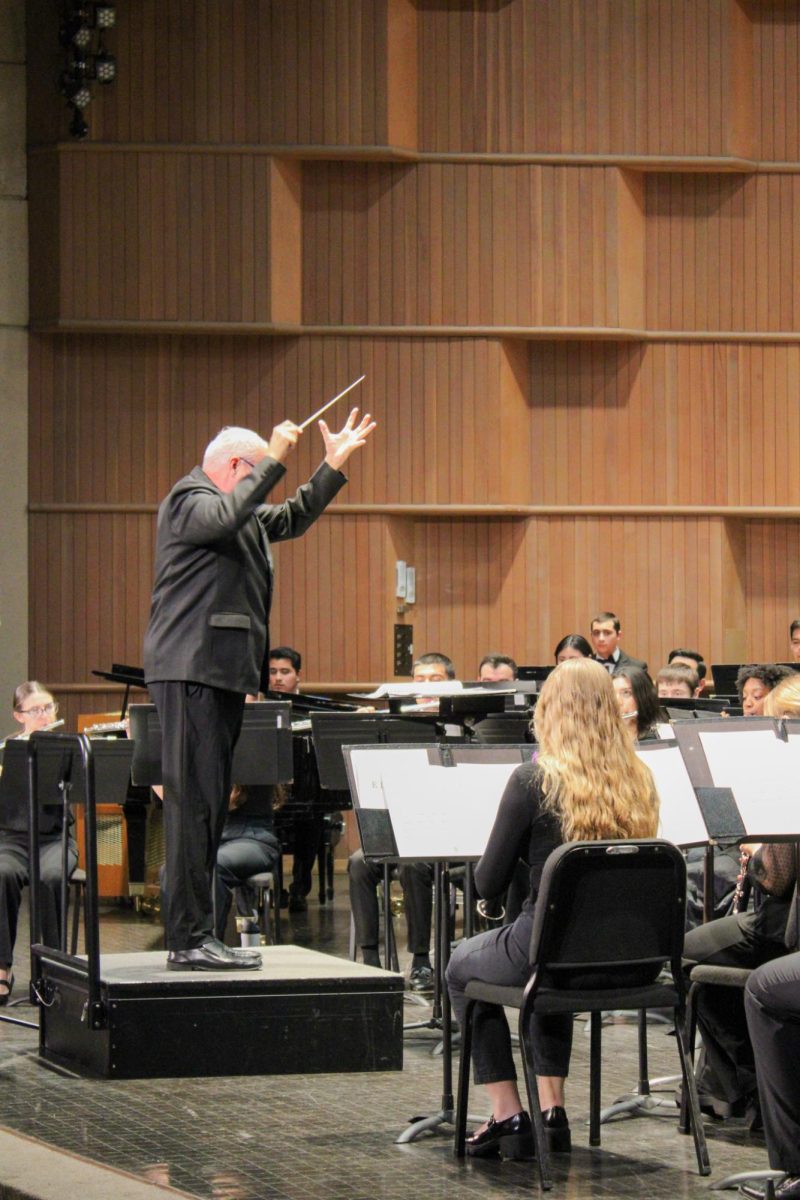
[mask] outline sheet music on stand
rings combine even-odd
[[[293,774],[293,759],[290,704],[286,702],[259,702],[244,705],[242,729],[234,751],[232,781],[242,785],[258,785],[290,782]],[[161,762],[162,744],[160,720],[154,704],[130,705],[131,737],[134,743],[132,778],[136,785],[153,786],[161,783]]]
[[[800,835],[800,720],[754,718],[732,718],[726,721],[696,721],[676,728],[676,735],[693,786],[697,789],[711,837],[730,836],[727,829],[734,829],[739,840],[761,841],[794,839]]]
[[[478,859],[486,845],[506,783],[515,768],[532,759],[535,745],[451,745],[438,743],[430,746],[400,745],[343,746],[343,753],[365,855],[372,858],[417,861],[460,861]]]
[[[710,835],[703,817],[691,779],[677,740],[655,740],[639,743],[636,748],[637,757],[651,770],[659,797],[659,826],[657,835],[683,848],[708,844]]]

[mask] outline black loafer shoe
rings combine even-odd
[[[555,1106],[542,1112],[543,1121],[548,1149],[552,1153],[567,1153],[571,1151],[571,1134],[567,1115],[564,1108],[560,1106]]]
[[[484,1158],[499,1157],[512,1160],[529,1160],[535,1157],[534,1145],[530,1119],[527,1113],[523,1111],[497,1123],[492,1117],[486,1129],[479,1133],[468,1135],[466,1141],[466,1152],[469,1157]]]
[[[231,952],[222,943],[210,941],[199,947],[183,950],[172,950],[167,953],[167,968],[174,970],[224,970],[233,971],[237,970],[258,969],[261,964],[260,956],[255,958],[241,958]]]
[[[426,965],[413,968],[410,973],[409,980],[409,990],[416,993],[428,993],[433,991],[434,985],[433,970],[431,966]]]
[[[204,948],[212,947],[217,954],[224,955],[231,955],[239,961],[257,961],[261,964],[261,951],[257,948],[249,948],[229,947],[219,939],[213,938],[203,943]]]

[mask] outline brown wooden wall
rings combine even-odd
[[[286,415],[298,420],[362,371],[368,376],[357,401],[380,420],[372,445],[351,463],[349,488],[303,541],[278,547],[273,637],[305,651],[307,680],[333,686],[391,677],[393,623],[413,623],[415,649],[444,649],[468,678],[488,649],[543,663],[563,633],[583,631],[598,608],[621,613],[626,647],[658,667],[673,644],[697,645],[712,661],[785,658],[788,620],[800,614],[798,577],[800,313],[793,283],[800,273],[800,9],[788,0],[293,0],[119,0],[112,48],[119,62],[116,84],[95,91],[86,143],[68,141],[66,110],[52,87],[59,59],[52,5],[30,5],[31,427],[31,671],[66,696],[68,711],[110,705],[90,673],[115,661],[138,663],[148,608],[155,508],[173,480],[197,462],[207,441],[226,422],[268,430]],[[417,605],[398,617],[393,589],[396,558],[417,566]],[[290,467],[285,494],[317,465],[320,436],[309,429]]]

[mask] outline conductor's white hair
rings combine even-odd
[[[202,468],[223,466],[232,456],[250,458],[255,453],[266,454],[268,450],[268,443],[253,430],[241,427],[224,427],[209,443],[204,453]]]

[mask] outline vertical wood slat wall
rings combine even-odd
[[[800,614],[797,559],[800,321],[793,289],[800,243],[800,45],[794,0],[505,0],[467,5],[433,0],[118,0],[116,84],[94,92],[87,143],[66,141],[66,112],[51,83],[58,73],[57,29],[47,0],[34,0],[31,22],[29,109],[31,220],[31,672],[60,688],[72,708],[92,702],[91,668],[141,660],[157,502],[224,422],[268,429],[285,415],[299,418],[363,370],[368,378],[358,401],[379,416],[380,430],[334,509],[305,540],[279,547],[274,637],[304,649],[309,680],[366,683],[392,675],[392,623],[413,622],[416,650],[445,649],[466,678],[490,648],[542,663],[562,633],[586,630],[592,611],[608,607],[622,614],[626,646],[656,667],[675,643],[698,645],[711,660],[785,658],[787,621]],[[398,618],[393,593],[395,558],[417,565],[418,602]],[[310,429],[291,465],[288,487],[305,479],[319,456],[319,436]]]

